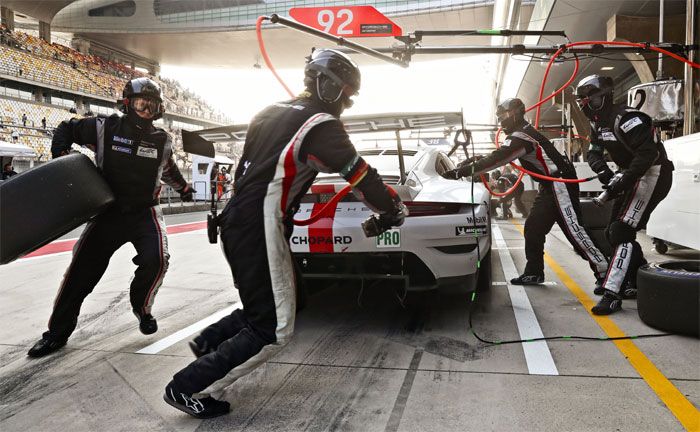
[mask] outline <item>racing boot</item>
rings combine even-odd
[[[624,299],[636,299],[637,297],[637,288],[632,283],[628,281],[623,288],[620,294],[623,300]]]
[[[145,335],[149,335],[157,332],[158,328],[156,319],[150,314],[146,314],[142,315],[135,312],[135,314],[139,321],[139,327],[141,332]]]
[[[610,291],[606,290],[599,302],[590,311],[595,315],[608,315],[621,310],[622,298],[621,296]]]
[[[188,343],[190,348],[194,355],[198,358],[208,354],[215,351],[215,348],[208,345],[210,344],[205,340],[198,336],[194,339]]]
[[[516,278],[510,279],[510,283],[514,285],[534,285],[541,284],[545,281],[544,274],[522,274]]]
[[[183,393],[177,389],[173,381],[166,386],[163,398],[165,402],[177,409],[199,419],[206,419],[216,417],[227,414],[230,410],[230,404],[225,401],[220,401],[213,398],[208,395],[203,395],[195,397],[191,394]]]
[[[61,348],[66,345],[67,341],[66,339],[55,339],[50,336],[48,332],[43,334],[42,339],[36,342],[34,346],[28,351],[27,355],[33,358],[37,358],[45,356]]]
[[[604,290],[603,285],[604,279],[602,278],[598,279],[596,279],[596,281],[593,293],[596,295],[603,295],[605,292],[605,288]]]

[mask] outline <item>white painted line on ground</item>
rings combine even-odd
[[[507,247],[492,247],[492,250],[524,250],[524,246],[509,246]]]
[[[144,348],[136,352],[136,354],[156,354],[205,328],[206,327],[218,321],[222,318],[230,314],[242,303],[237,302],[232,305],[217,312],[191,325]]]
[[[557,284],[557,282],[553,281],[547,281],[537,285],[554,286],[558,285]],[[492,285],[495,286],[504,286],[509,284],[505,281],[495,281],[497,282],[492,282]]]
[[[508,284],[508,289],[515,316],[520,338],[526,340],[541,338],[543,334],[527,294],[522,286]],[[546,341],[525,342],[522,345],[529,373],[537,375],[559,375],[557,369]],[[518,273],[509,252],[498,252],[506,280],[517,277]],[[504,238],[498,225],[493,225],[492,232],[497,247],[502,248],[506,246]]]

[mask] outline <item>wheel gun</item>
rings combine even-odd
[[[610,189],[615,185],[622,179],[623,175],[622,173],[617,173],[609,182],[606,189],[600,194],[591,201],[598,206],[603,206],[606,202],[612,198],[610,193]]]

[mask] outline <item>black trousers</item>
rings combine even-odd
[[[252,214],[246,208],[238,208],[233,200],[222,215],[221,226],[221,238],[225,255],[230,266],[243,307],[203,330],[194,340],[201,346],[205,343],[216,350],[199,358],[173,376],[173,380],[180,391],[187,393],[198,393],[208,388],[211,392],[224,388],[240,377],[248,373],[277,353],[292,337],[295,317],[295,277],[288,242],[291,229],[275,219]]]
[[[578,196],[578,186],[574,184],[566,184],[559,182],[544,182],[539,184],[539,192],[525,222],[524,234],[525,238],[525,253],[527,262],[524,274],[544,274],[544,248],[546,237],[555,223],[559,225],[562,231],[577,253],[588,262],[596,277],[600,279],[606,274],[608,267],[608,262],[604,255],[593,242],[583,226],[579,223],[580,215],[580,202]]]
[[[75,329],[81,306],[84,300],[92,291],[106,270],[112,256],[124,243],[131,242],[138,252],[132,261],[138,266],[130,287],[130,300],[133,311],[138,314],[150,314],[153,302],[168,267],[169,257],[165,227],[160,206],[155,206],[134,212],[123,213],[116,209],[110,210],[89,222],[73,249],[73,258],[65,274],[54,303],[53,311],[48,324],[50,337],[57,339],[67,339]]]
[[[656,207],[668,194],[672,185],[672,177],[673,165],[669,162],[662,165],[652,166],[634,185],[614,202],[610,222],[605,233],[613,249],[610,261],[610,267],[605,277],[603,287],[607,290],[619,294],[629,282],[636,286],[636,277],[639,267],[646,263],[641,246],[636,240],[636,232],[645,228],[651,214]]]

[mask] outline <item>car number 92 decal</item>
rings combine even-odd
[[[376,248],[397,248],[401,246],[401,236],[400,229],[389,229],[376,237]]]

